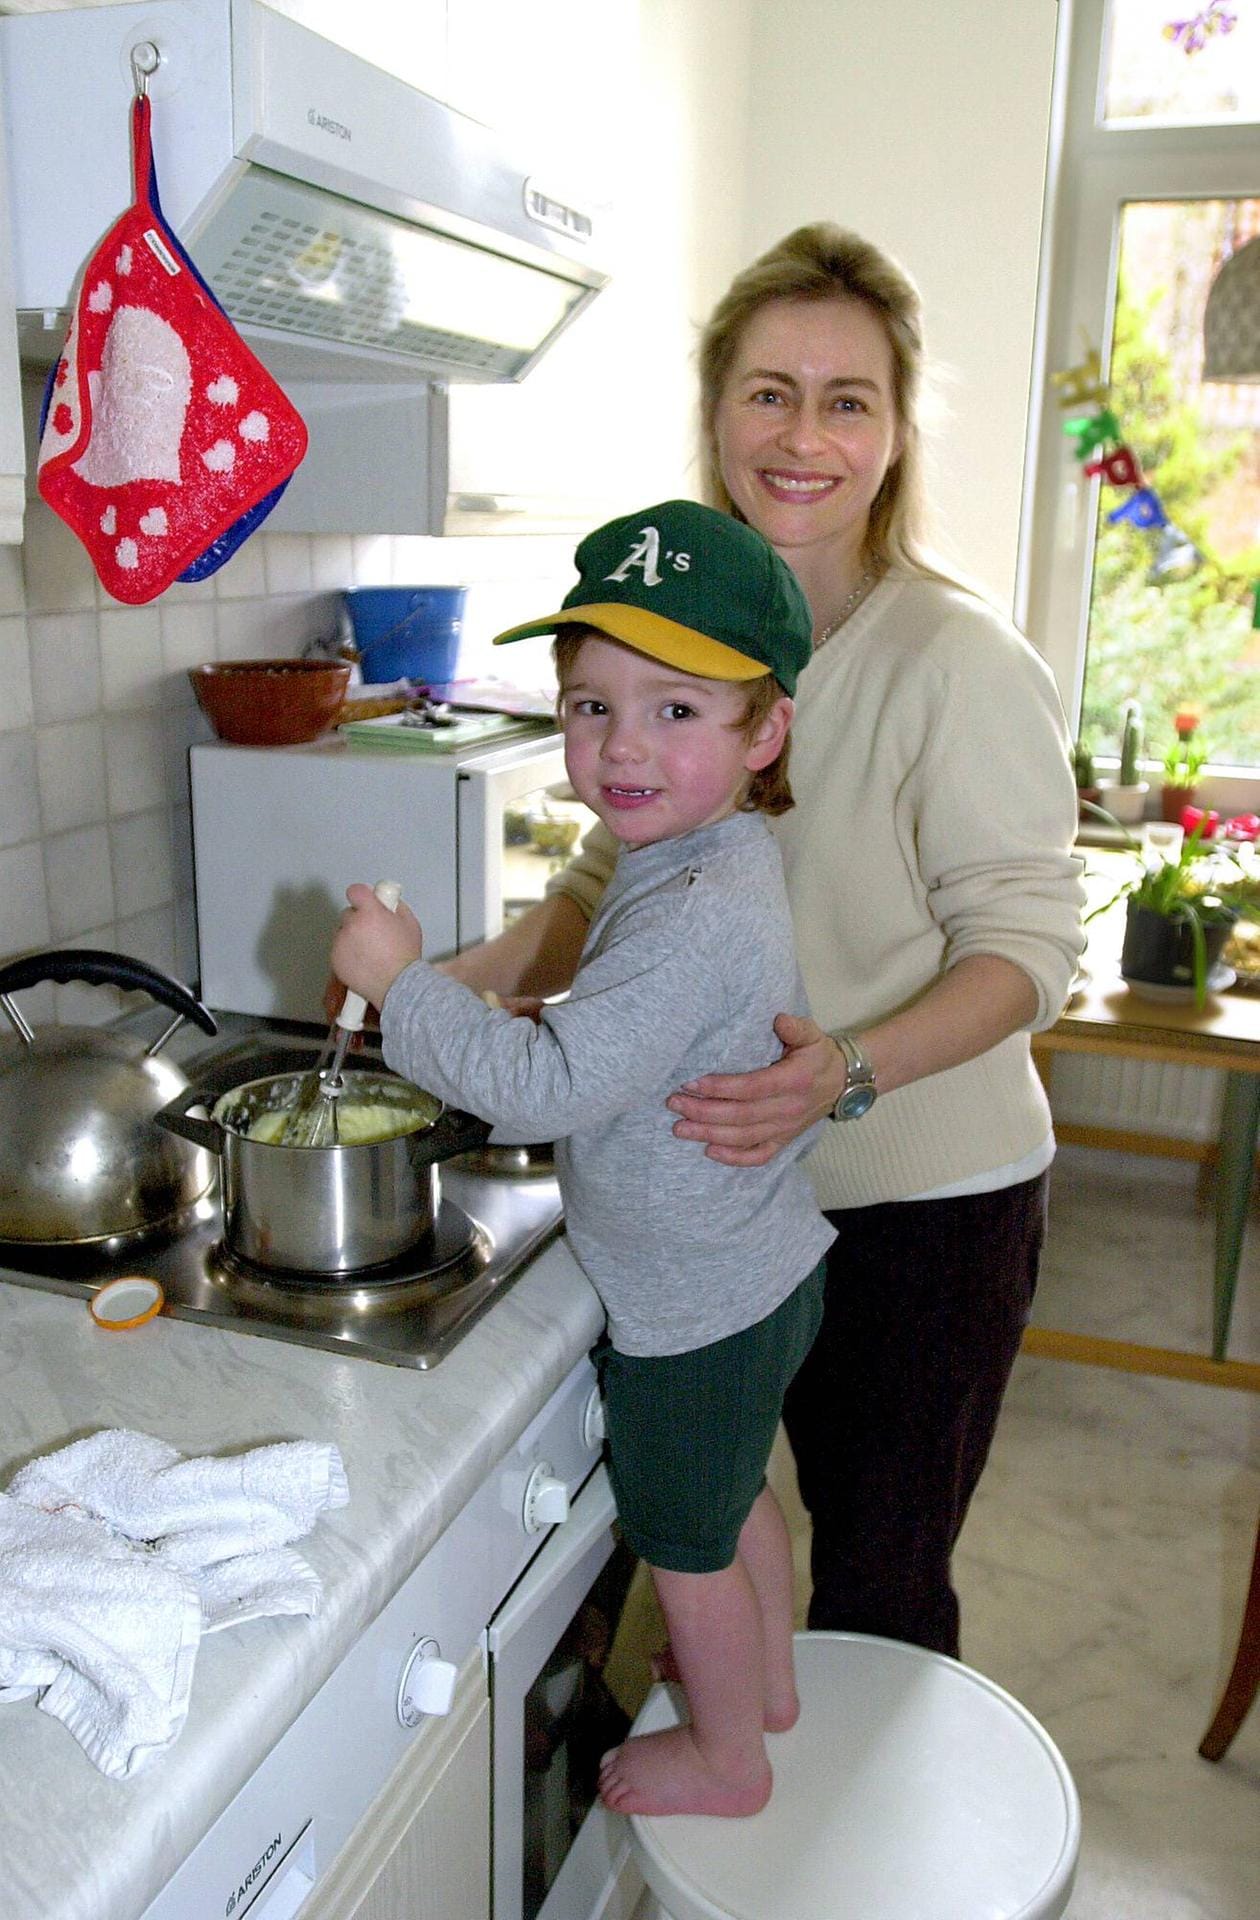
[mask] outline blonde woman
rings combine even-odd
[[[789,1393],[784,1416],[813,1525],[811,1627],[867,1631],[958,1654],[959,1618],[950,1557],[989,1447],[1035,1286],[1053,1141],[1049,1107],[1031,1062],[1029,1035],[1058,1019],[1083,942],[1074,785],[1062,712],[1048,668],[1005,618],[934,565],[926,553],[919,415],[923,354],[920,300],[907,275],[876,246],[821,222],[793,232],[738,276],[705,327],[700,346],[701,420],[709,500],[757,529],[795,572],[813,612],[813,657],[800,678],[792,754],[796,809],[778,823],[798,953],[814,1018],[777,1021],[782,1057],[755,1073],[698,1079],[672,1097],[676,1135],[729,1165],[760,1165],[824,1116],[831,1120],[808,1162],[817,1195],[833,1226],[823,1331]],[[471,984],[517,994],[555,993],[568,982],[615,854],[596,833],[544,903],[499,940],[451,964]]]

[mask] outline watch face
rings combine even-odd
[[[868,1085],[859,1085],[846,1089],[838,1104],[839,1114],[846,1120],[859,1118],[866,1114],[874,1103],[876,1096],[876,1090]]]

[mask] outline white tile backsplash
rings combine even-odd
[[[316,591],[342,592],[353,585],[353,544],[350,535],[340,536],[325,536],[311,541],[311,586]]]
[[[392,540],[389,536],[373,535],[353,535],[352,539],[353,579],[351,583],[355,586],[388,585],[393,583]]]
[[[311,538],[305,535],[274,535],[264,542],[264,561],[266,588],[268,595],[285,595],[311,592],[312,587]]]
[[[118,950],[145,962],[167,976],[178,976],[174,906],[169,904],[117,921],[116,937]]]
[[[41,822],[35,758],[35,739],[33,730],[27,729],[20,732],[0,734],[0,846],[10,846],[39,839]]]
[[[161,621],[157,606],[105,610],[100,616],[100,649],[102,696],[105,709],[110,712],[148,709],[161,705],[164,674]]]
[[[23,617],[0,617],[0,732],[29,726],[34,716],[27,624]]]
[[[148,912],[160,906],[168,906],[175,896],[175,876],[171,850],[169,807],[164,806],[110,822],[109,842],[114,883],[115,914],[120,919]]]
[[[143,811],[163,804],[167,799],[164,715],[155,712],[107,717],[105,726],[107,785],[109,810],[112,817]]]
[[[46,945],[50,937],[46,886],[41,844],[36,840],[10,849],[0,849],[0,955],[8,957]]]
[[[264,597],[267,591],[263,536],[257,535],[243,543],[228,562],[215,573],[207,584],[213,587],[214,597],[218,600]]]
[[[108,811],[103,720],[97,718],[36,728],[36,753],[39,791],[44,832],[52,834],[106,819]]]
[[[167,705],[184,706],[193,704],[195,697],[188,676],[188,669],[217,660],[218,609],[212,604],[179,604],[168,607],[160,604],[161,654],[166,677],[162,696]]]
[[[26,605],[25,581],[21,548],[9,545],[0,545],[0,616],[24,613]]]
[[[68,526],[37,497],[27,503],[23,547],[27,613],[95,611],[98,603],[96,574],[85,548]]]
[[[61,943],[114,918],[114,896],[108,831],[103,823],[47,838],[44,843],[44,865],[47,879],[49,924],[53,939]]]
[[[102,700],[99,617],[93,610],[35,616],[28,619],[31,679],[35,720],[42,725],[85,717],[100,711]]]
[[[61,1025],[101,1026],[117,1017],[133,1002],[120,990],[110,985],[73,981],[55,987],[55,1018]],[[68,947],[94,948],[110,952],[125,951],[119,940],[116,925],[111,921],[59,944]]]

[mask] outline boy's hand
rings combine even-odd
[[[362,996],[371,1005],[380,1009],[396,977],[423,954],[422,929],[408,906],[401,901],[393,913],[376,898],[372,888],[361,882],[347,888],[348,909],[342,914],[331,952],[331,964],[337,979]]]
[[[331,1023],[335,1020],[342,1007],[348,990],[342,981],[335,974],[330,973],[323,992],[322,1005],[326,1020]],[[364,1020],[367,1025],[379,1027],[379,1009],[369,1003]],[[362,1034],[357,1032],[350,1036],[350,1050],[362,1045]]]

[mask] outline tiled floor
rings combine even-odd
[[[1260,1701],[1221,1763],[1205,1763],[1196,1752],[1234,1655],[1260,1506],[1260,1396],[1038,1359],[1018,1362],[991,1458],[956,1557],[966,1660],[1020,1698],[1054,1736],[1073,1772],[1082,1799],[1084,1845],[1068,1920],[1255,1920],[1260,1911]],[[1050,1234],[1036,1316],[1042,1323],[1160,1345],[1206,1348],[1210,1306],[1212,1220],[1196,1209],[1194,1169],[1177,1164],[1066,1148],[1055,1165]],[[1260,1217],[1253,1214],[1231,1345],[1232,1357],[1260,1360]],[[791,1478],[790,1457],[780,1443],[771,1476],[793,1515],[803,1598],[808,1541]],[[653,1629],[642,1619],[628,1639],[642,1645]]]
[[[1221,1763],[1207,1763],[1196,1752],[1236,1649],[1260,1504],[1260,1396],[1049,1361],[1020,1361],[991,1458],[960,1545],[956,1572],[964,1610],[964,1657],[1021,1698],[1054,1736],[1074,1773],[1082,1801],[1084,1839],[1070,1920],[1253,1920],[1260,1911],[1260,1702]],[[1065,1149],[1053,1176],[1051,1230],[1035,1318],[1046,1324],[1162,1345],[1206,1348],[1210,1321],[1212,1219],[1196,1209],[1194,1170],[1176,1163]],[[1231,1356],[1260,1359],[1260,1219],[1253,1216],[1235,1310]]]

